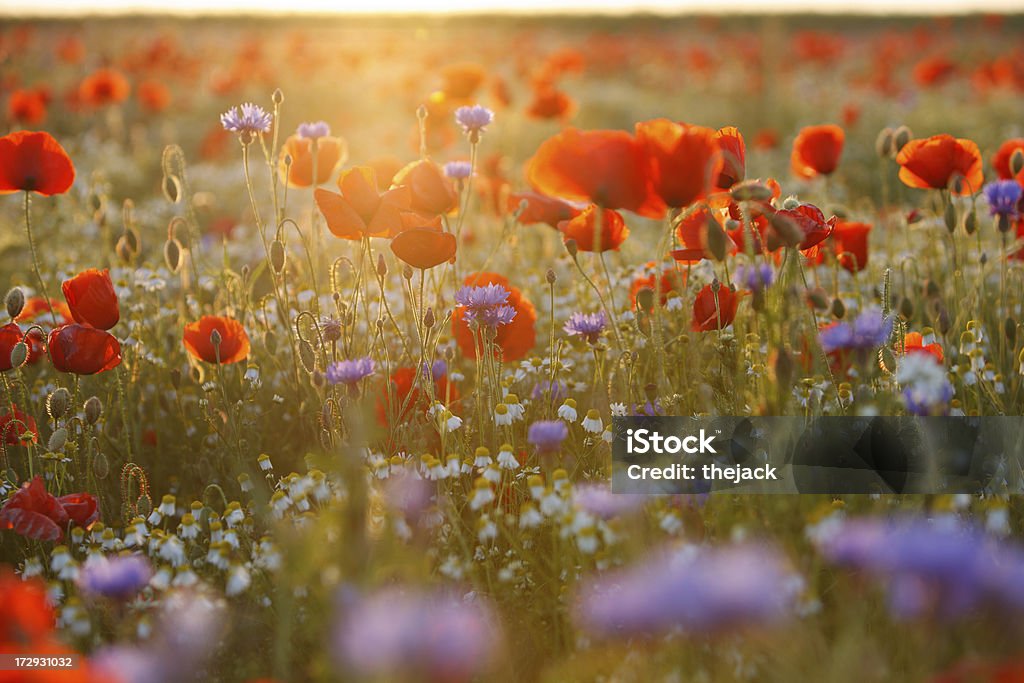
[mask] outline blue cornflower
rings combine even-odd
[[[989,205],[989,212],[991,216],[998,216],[1001,224],[1000,229],[1006,231],[1009,227],[1009,221],[1017,218],[1021,215],[1018,207],[1022,194],[1022,187],[1014,180],[1000,180],[988,184],[984,187],[984,192]],[[1001,227],[1004,222],[1007,228]]]
[[[374,372],[375,364],[371,358],[366,357],[353,360],[347,360],[331,363],[326,370],[326,377],[328,382],[333,385],[344,384],[351,387]]]
[[[550,453],[558,451],[562,443],[568,437],[568,429],[564,422],[559,420],[551,421],[537,421],[530,425],[527,436],[528,442],[536,447],[539,452]]]
[[[309,139],[314,139],[330,136],[330,125],[323,121],[309,122],[300,124],[297,129],[297,134],[300,138]]]
[[[461,125],[467,135],[479,137],[479,136],[493,120],[494,115],[492,111],[480,105],[458,107],[455,112],[455,118],[458,124]]]
[[[771,285],[774,280],[774,271],[769,263],[761,263],[754,265],[742,265],[738,266],[736,273],[737,282],[750,291],[760,291]]]
[[[596,343],[607,324],[607,319],[603,310],[596,313],[573,313],[564,325],[563,329],[569,336],[580,336],[586,339],[591,344]]]
[[[240,134],[256,135],[269,131],[272,123],[272,116],[261,107],[252,103],[243,103],[240,108],[234,107],[221,115],[220,119],[223,126],[228,131]]]
[[[467,178],[472,174],[472,166],[470,162],[462,161],[453,161],[445,164],[444,167],[444,172],[446,176],[452,179],[459,180]]]
[[[465,308],[465,319],[467,323],[475,322],[479,325],[493,327],[510,323],[516,317],[517,311],[511,306],[506,303],[510,292],[500,285],[489,284],[485,286],[465,286],[455,293],[455,301]]]
[[[868,309],[860,314],[852,323],[841,322],[830,325],[819,331],[819,338],[823,349],[827,354],[840,350],[873,350],[885,344],[891,334],[893,323],[892,319],[884,317],[879,309]]]
[[[133,598],[152,578],[152,569],[147,559],[140,555],[128,555],[130,556],[99,557],[88,560],[84,565],[78,579],[79,586],[85,593],[123,600]]]

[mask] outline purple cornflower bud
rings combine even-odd
[[[527,438],[528,442],[536,447],[539,452],[546,453],[557,452],[568,435],[568,429],[564,422],[559,420],[551,421],[537,421],[529,426]]]
[[[447,177],[456,180],[460,180],[468,178],[472,172],[472,166],[470,162],[464,161],[454,161],[444,164],[444,172]]]
[[[457,122],[464,130],[467,135],[480,135],[493,120],[494,115],[492,111],[480,105],[458,107],[455,112],[455,118]]]
[[[580,336],[584,338],[591,344],[595,344],[604,330],[607,324],[607,318],[603,311],[589,314],[583,313],[573,313],[564,325],[563,329],[569,336]]]
[[[141,589],[147,585],[152,576],[152,569],[147,559],[140,555],[127,555],[129,556],[95,557],[86,561],[78,578],[79,587],[84,593],[122,600],[132,599]]]
[[[243,103],[240,108],[233,107],[221,115],[220,119],[224,128],[230,132],[253,135],[265,133],[269,130],[272,124],[272,116],[261,107],[252,103]]]
[[[330,125],[323,121],[309,122],[300,124],[297,129],[297,134],[300,138],[309,139],[315,139],[330,136]]]
[[[772,548],[759,545],[736,545],[717,548],[701,549],[690,547],[672,553],[662,554],[635,567],[591,580],[581,589],[577,621],[585,630],[600,636],[654,635],[677,628],[693,633],[722,632],[731,628],[778,621],[788,616],[802,587],[802,580],[782,555]]]
[[[1022,193],[1022,187],[1014,180],[1000,180],[985,185],[984,192],[989,205],[989,212],[991,216],[997,216],[1015,219],[1020,215],[1018,206]]]
[[[326,370],[327,381],[332,385],[343,384],[351,387],[374,372],[375,364],[371,358],[365,357],[360,359],[339,361],[329,364]]]

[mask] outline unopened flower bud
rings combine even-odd
[[[546,282],[550,285],[556,284],[557,277],[554,270],[552,268],[548,268],[546,272]]]
[[[270,246],[270,261],[272,269],[276,275],[280,275],[284,270],[286,259],[286,255],[283,243],[279,239],[274,239]]]
[[[898,154],[907,143],[912,139],[913,135],[910,129],[906,125],[901,125],[894,131],[892,153],[894,155]]]
[[[47,449],[52,452],[58,452],[63,449],[67,441],[67,430],[64,428],[57,428],[51,435],[47,444]]]
[[[383,279],[387,274],[388,270],[387,266],[386,261],[382,253],[378,253],[378,257],[376,267],[376,271],[378,278]]]
[[[404,265],[403,270],[403,276],[407,281],[411,281],[413,277],[414,272],[411,266],[407,265]]]
[[[210,334],[210,341],[215,349],[219,349],[222,342],[222,336],[218,329],[213,329]]]
[[[965,217],[964,224],[965,230],[968,235],[972,235],[976,232],[978,225],[978,220],[976,211],[973,208]]]
[[[19,368],[23,366],[27,360],[28,354],[28,345],[23,341],[18,341],[13,347],[10,356],[10,361],[12,368]]]
[[[426,328],[429,329],[433,327],[436,321],[432,308],[428,307],[424,315],[423,319],[423,323]]]
[[[720,291],[721,287],[721,283],[716,277],[712,281],[710,285],[711,291],[716,294]]]
[[[831,310],[832,314],[835,318],[840,319],[844,318],[846,312],[846,308],[841,298],[836,297],[832,302]]]
[[[171,238],[165,243],[164,250],[164,254],[165,262],[169,270],[173,273],[177,273],[181,265],[182,244],[175,238]]]
[[[575,239],[572,238],[565,240],[564,245],[566,250],[575,261],[578,251],[578,245]]]
[[[276,88],[272,95],[272,102],[277,105],[283,104],[284,98],[283,93],[280,88]]]
[[[707,249],[717,261],[724,261],[726,256],[728,238],[721,225],[717,220],[709,216],[707,223]]]
[[[70,392],[65,388],[61,387],[48,394],[46,405],[49,416],[54,419],[59,419],[65,415],[70,405]]]
[[[300,340],[298,344],[299,356],[301,362],[304,368],[308,373],[312,373],[315,368],[315,353],[311,344],[305,340]]]
[[[25,297],[23,291],[18,287],[13,287],[7,294],[5,300],[6,306],[9,316],[13,319],[19,315],[23,309],[25,304]]]
[[[648,311],[653,308],[654,300],[654,291],[649,287],[643,287],[638,290],[636,297],[636,302],[637,308],[641,311]]]
[[[760,181],[754,180],[747,180],[736,184],[731,188],[730,193],[732,197],[735,201],[767,201],[771,199],[773,195],[772,189]]]
[[[102,403],[98,397],[92,395],[84,404],[84,411],[86,422],[91,425],[95,425],[101,417],[103,411],[103,407]]]
[[[277,350],[277,339],[275,334],[272,331],[268,330],[263,334],[263,344],[269,355],[274,355]]]
[[[951,234],[954,231],[957,223],[957,215],[956,208],[952,203],[948,203],[945,208],[944,213],[944,222],[947,229]]]
[[[891,156],[894,143],[894,133],[893,129],[886,127],[881,130],[876,139],[875,144],[876,153],[879,157],[884,158]]]
[[[821,310],[825,310],[829,307],[830,303],[828,295],[824,289],[818,287],[807,292],[807,298],[814,308]]]
[[[788,196],[783,202],[782,206],[783,210],[794,210],[801,206],[801,202],[797,198],[793,196]]]

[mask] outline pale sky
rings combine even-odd
[[[686,12],[722,13],[723,5],[700,0],[369,0],[236,0],[0,0],[0,15],[50,15],[115,14],[129,12],[200,14],[209,13],[356,13],[476,13],[494,11],[528,14],[563,12],[627,13],[637,11],[664,13]],[[773,12],[904,14],[958,14],[978,12],[1024,12],[1024,0],[730,0],[727,6],[730,12],[760,13]]]

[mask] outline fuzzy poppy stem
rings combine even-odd
[[[40,293],[48,307],[55,327],[59,325],[42,276],[32,231],[31,222],[31,192],[25,191],[24,210],[26,231],[35,273],[40,287]]]

